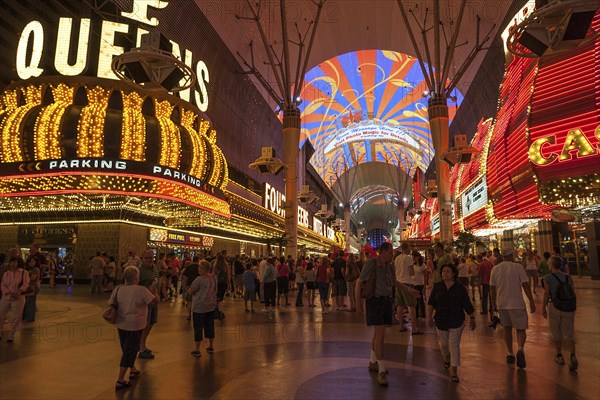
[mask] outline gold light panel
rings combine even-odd
[[[179,129],[170,118],[174,108],[168,101],[160,101],[155,99],[155,106],[156,116],[161,128],[161,149],[159,163],[161,165],[176,169],[179,168],[181,145],[181,141]]]
[[[104,128],[109,98],[112,90],[97,86],[90,88],[86,87],[89,104],[82,109],[79,122],[78,131],[78,142],[77,155],[79,158],[92,157],[99,158],[104,156]]]
[[[17,107],[16,97],[16,93],[12,94],[8,91],[5,96],[9,110],[13,112],[7,112],[7,114],[0,123],[0,127],[1,131],[3,148],[0,154],[0,161],[8,163],[22,161],[23,159],[21,127],[23,121],[28,112],[33,108],[41,104],[41,87],[30,85],[25,88],[20,89],[25,96],[26,101],[24,105]]]
[[[200,133],[194,129],[193,124],[197,116],[192,111],[182,110],[181,120],[181,124],[189,133],[192,144],[192,161],[189,174],[193,176],[200,177],[204,176],[206,167],[206,147]],[[203,120],[202,120],[199,126],[206,125],[206,129],[208,129],[208,122]]]
[[[132,92],[128,94],[123,93],[122,139],[121,158],[127,160],[145,161],[146,125],[146,121],[142,113],[142,105],[144,100],[137,92]]]
[[[60,141],[61,133],[60,131],[62,118],[67,108],[72,104],[74,95],[74,88],[61,84],[51,88],[55,102],[47,106],[41,111],[36,120],[34,131],[36,160],[57,159],[62,158],[62,154]]]

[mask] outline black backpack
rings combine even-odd
[[[552,302],[554,307],[561,311],[568,312],[574,312],[576,309],[576,296],[572,286],[569,282],[569,276],[566,276],[565,282],[561,281],[561,279],[554,273],[550,274],[559,282],[558,287],[556,292],[556,296],[552,297]]]

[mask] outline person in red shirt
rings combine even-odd
[[[481,255],[477,255],[477,261],[479,265],[479,273],[482,280],[483,287],[482,310],[480,314],[488,314],[488,303],[489,305],[489,312],[492,313],[491,297],[490,292],[490,278],[492,269],[494,265],[492,263],[489,259],[485,258]]]
[[[330,263],[329,259],[325,255],[317,261],[317,282],[320,298],[322,313],[328,313],[326,307],[328,299],[329,287],[329,269]]]

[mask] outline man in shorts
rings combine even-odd
[[[384,364],[384,350],[385,328],[391,326],[393,322],[393,287],[406,292],[415,298],[419,297],[418,291],[399,282],[396,278],[394,268],[391,263],[393,256],[393,247],[391,243],[385,241],[379,248],[379,255],[369,260],[362,270],[360,276],[356,281],[355,292],[357,311],[362,313],[363,307],[363,298],[361,298],[361,283],[370,279],[375,270],[375,289],[372,297],[365,300],[366,306],[366,318],[367,326],[373,326],[374,330],[370,360],[368,370],[374,372],[378,372],[378,383],[382,386],[388,386],[387,376],[388,372]]]
[[[395,297],[396,308],[397,317],[400,323],[400,331],[403,332],[408,329],[404,326],[403,315],[403,309],[408,308],[412,329],[412,335],[418,335],[423,333],[420,330],[418,320],[416,317],[416,299],[407,292],[400,290],[396,290]],[[396,278],[405,286],[412,287],[412,278],[414,275],[414,263],[410,248],[407,242],[403,242],[401,245],[401,253],[394,259],[395,274]]]
[[[522,264],[514,262],[512,247],[502,250],[501,256],[503,261],[498,264],[492,269],[490,281],[493,308],[499,310],[500,322],[504,328],[504,336],[508,354],[506,359],[508,364],[515,364],[515,357],[513,351],[513,340],[512,331],[514,326],[517,333],[518,349],[516,357],[516,363],[519,368],[526,368],[526,363],[524,351],[524,346],[526,339],[526,330],[528,327],[528,316],[521,289],[523,289],[529,301],[531,314],[535,312],[536,308],[528,278]]]

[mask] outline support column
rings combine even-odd
[[[553,245],[552,224],[551,220],[542,220],[538,222],[538,230],[536,236],[536,246],[539,257],[543,257],[544,252],[548,252],[552,254]]]
[[[500,250],[501,252],[504,250],[509,249],[513,249],[514,251],[513,230],[504,230],[502,236],[502,241]]]
[[[405,211],[404,200],[401,198],[398,199],[397,208],[397,217],[399,222],[400,232],[399,237],[400,241],[404,240],[404,236],[403,227],[405,220]]]
[[[345,240],[346,242],[345,251],[348,252],[350,251],[350,236],[351,232],[350,225],[351,227],[350,220],[351,215],[350,204],[345,202],[344,207],[344,215],[345,227],[346,231],[345,232]]]
[[[438,202],[440,222],[440,242],[451,242],[453,238],[452,227],[452,223],[450,181],[449,165],[443,159],[442,154],[448,151],[449,135],[449,122],[447,102],[445,97],[437,95],[430,98],[428,104],[429,121],[435,153],[436,180],[438,197]]]
[[[591,278],[594,280],[600,280],[600,223],[593,221],[589,222],[585,225],[586,228],[585,233],[588,240],[588,253],[589,261],[587,266],[590,270]]]
[[[295,104],[291,104],[288,108],[284,109],[283,124],[284,150],[286,168],[285,175],[285,192],[286,196],[285,207],[285,230],[286,244],[285,248],[286,256],[291,255],[294,260],[297,259],[297,246],[298,202],[297,196],[298,186],[298,164],[299,146],[300,128],[301,124],[300,111]]]

